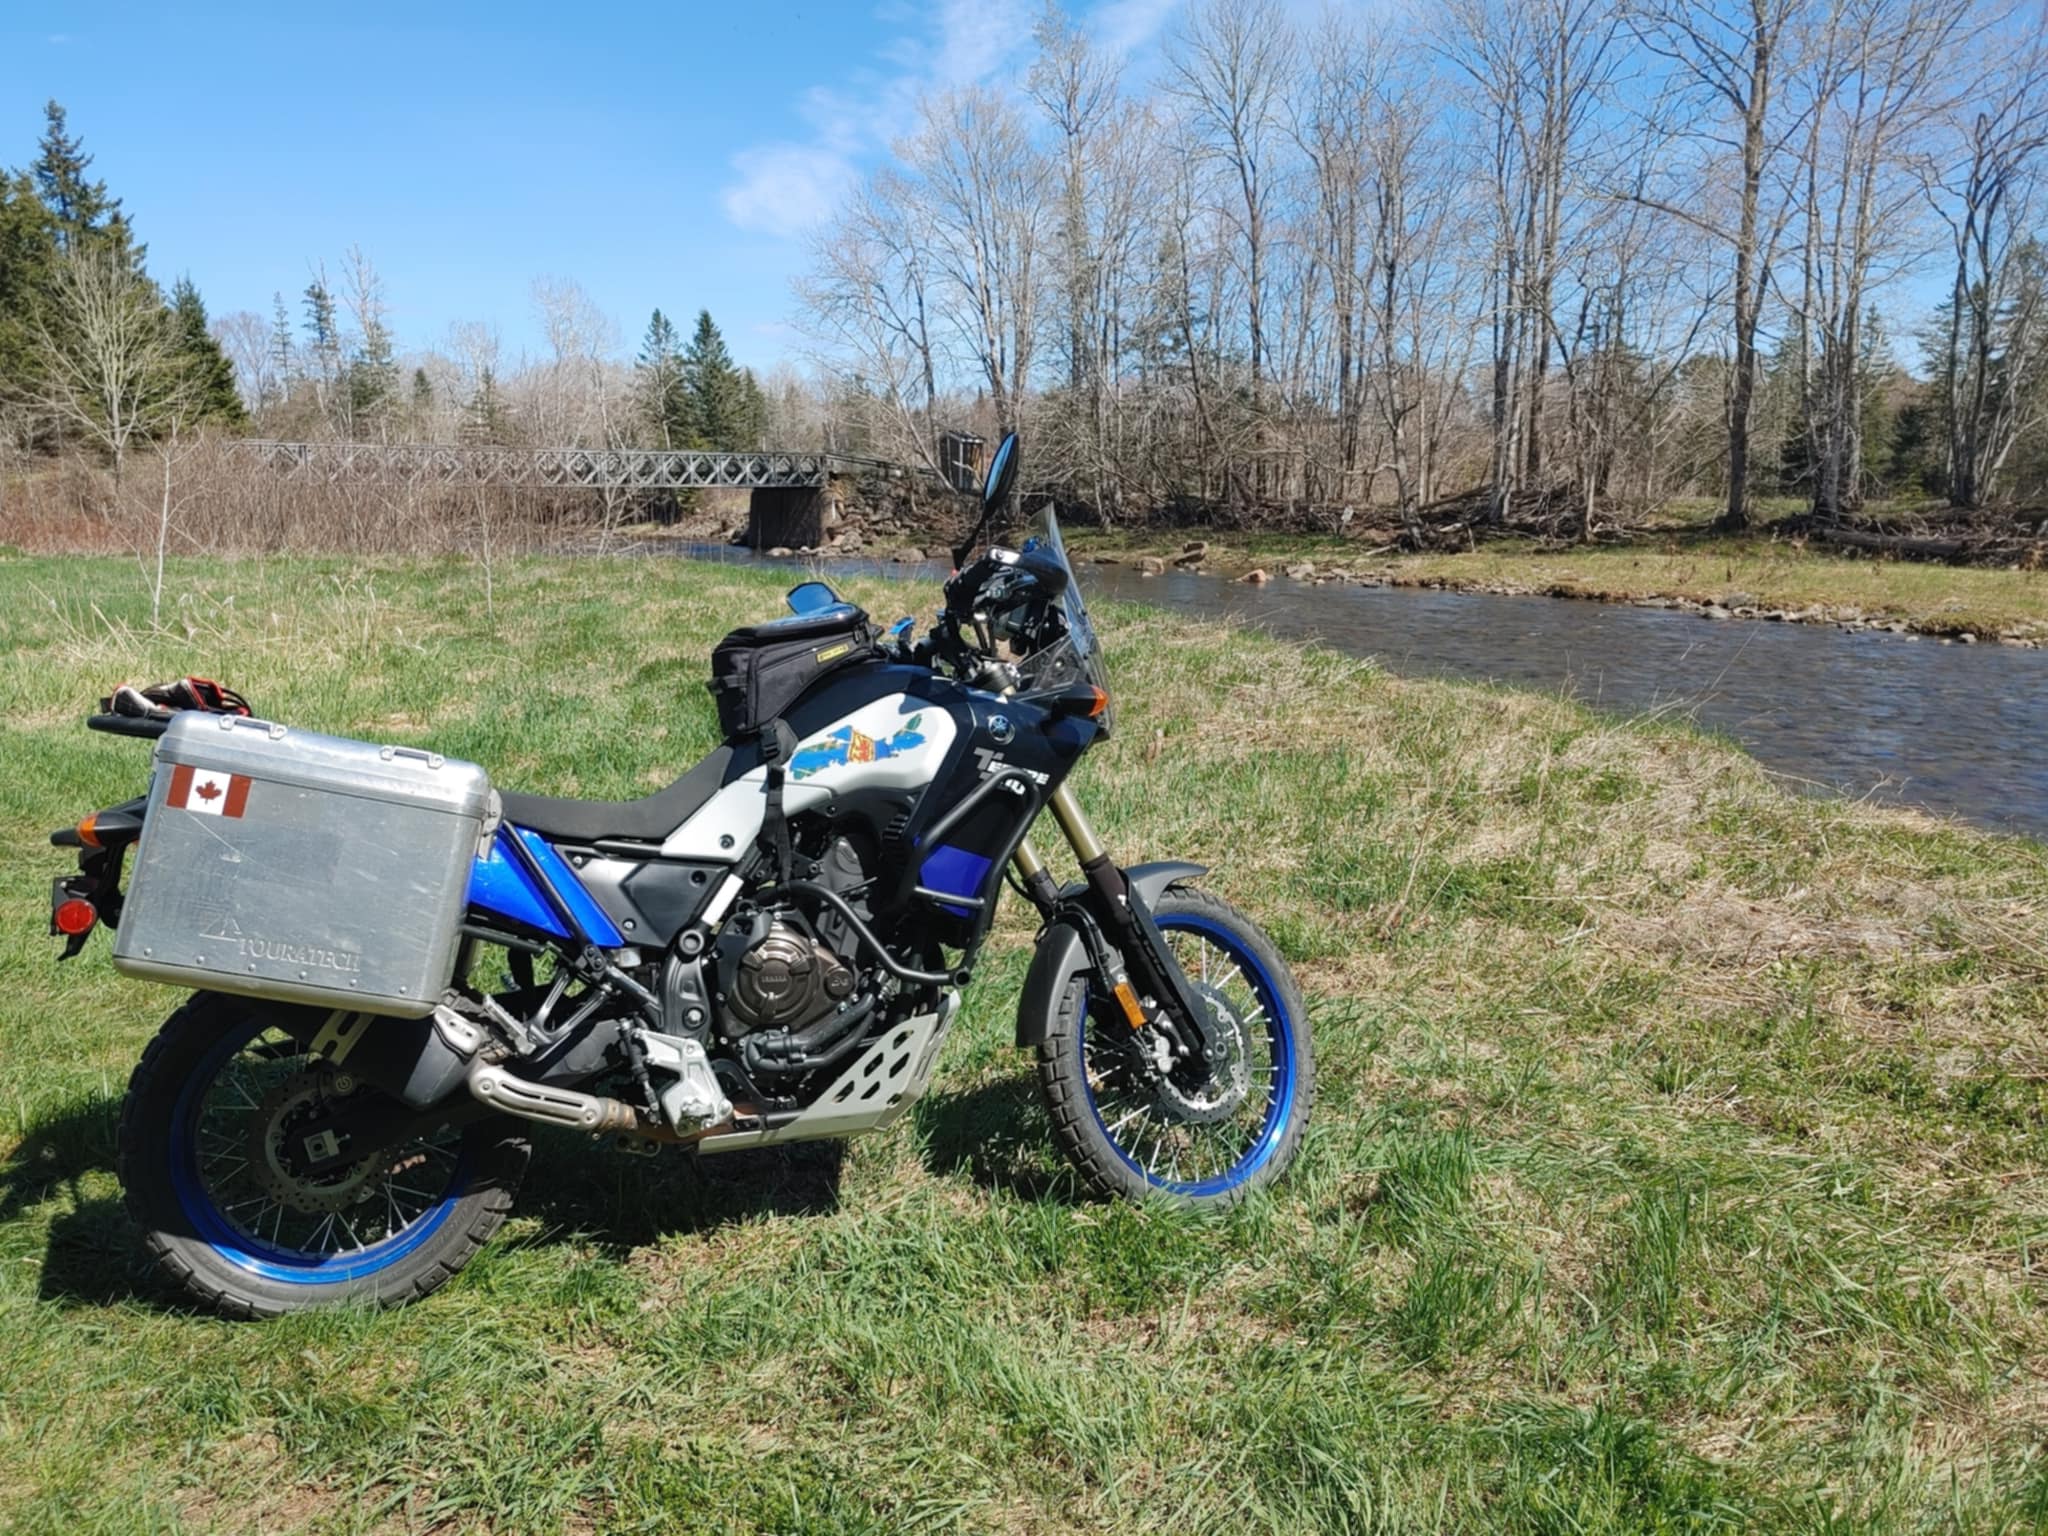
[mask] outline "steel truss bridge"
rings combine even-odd
[[[523,449],[519,448],[239,440],[228,445],[235,460],[290,478],[463,486],[648,491],[724,488],[755,490],[810,489],[824,486],[830,476],[870,473],[901,475],[901,468],[884,461],[832,454],[771,451],[679,451],[595,448]]]

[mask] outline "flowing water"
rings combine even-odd
[[[1937,639],[1785,623],[1706,620],[1689,613],[1578,601],[1273,581],[1260,588],[1178,571],[1145,579],[1131,566],[1081,566],[1083,592],[1256,627],[1287,640],[1311,640],[1376,661],[1395,673],[1493,681],[1564,692],[1607,711],[1674,714],[1729,735],[1769,767],[1807,787],[1912,804],[1992,828],[2048,838],[2048,649],[1946,644]],[[771,563],[742,550],[691,545],[674,553],[749,563]],[[822,562],[879,575],[939,575],[936,570],[858,562]]]

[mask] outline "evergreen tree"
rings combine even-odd
[[[768,427],[769,408],[766,396],[760,387],[753,370],[749,368],[742,372],[741,407],[741,439],[739,445],[748,448],[759,448],[765,446]]]
[[[424,367],[415,367],[411,388],[411,413],[415,428],[423,426],[432,415],[435,401],[433,384]]]
[[[94,158],[84,150],[82,139],[67,132],[66,110],[53,99],[45,107],[46,126],[32,170],[36,191],[49,218],[57,250],[66,255],[107,247],[125,255],[139,273],[143,267],[144,248],[135,244],[119,199],[109,195],[104,181],[87,178]]]
[[[270,339],[269,349],[278,380],[278,386],[282,399],[289,401],[299,377],[298,359],[287,307],[280,292],[274,291],[273,326]]]
[[[0,177],[0,379],[22,385],[35,377],[39,364],[35,342],[56,249],[50,224],[31,177],[26,173]]]
[[[723,449],[742,446],[745,429],[744,383],[708,310],[699,313],[696,329],[683,361],[694,434],[694,446]]]
[[[312,364],[312,373],[322,412],[327,410],[340,374],[340,339],[335,303],[323,279],[315,278],[302,295],[305,318],[303,326],[308,338]]]
[[[652,445],[669,450],[690,446],[695,442],[689,393],[675,328],[659,308],[653,311],[636,365],[636,400]]]
[[[209,329],[204,303],[188,275],[174,285],[171,309],[180,369],[192,401],[190,416],[197,421],[238,428],[246,419],[246,411],[235,384],[233,368]]]
[[[382,425],[398,401],[398,367],[389,331],[381,321],[373,318],[366,323],[363,337],[350,360],[347,379],[351,418],[358,424]]]
[[[505,407],[496,385],[494,371],[490,366],[479,368],[476,385],[466,406],[461,434],[465,441],[477,444],[495,444],[503,441],[507,424]]]

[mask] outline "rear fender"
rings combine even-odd
[[[1073,976],[1088,966],[1087,950],[1081,936],[1071,924],[1060,922],[1048,926],[1040,937],[1020,995],[1017,1022],[1016,1045],[1021,1048],[1034,1047],[1047,1039],[1060,1002]],[[1206,874],[1206,866],[1184,861],[1159,861],[1133,867],[1123,872],[1131,892],[1149,908],[1169,889]],[[1065,888],[1062,897],[1078,898],[1084,888],[1077,884]]]

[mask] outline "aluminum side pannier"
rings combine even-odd
[[[134,977],[372,1013],[415,1017],[431,1012],[451,978],[472,865],[490,812],[491,789],[482,767],[415,748],[386,746],[304,732],[259,720],[192,712],[177,716],[158,743],[146,817],[114,950],[115,968]]]

